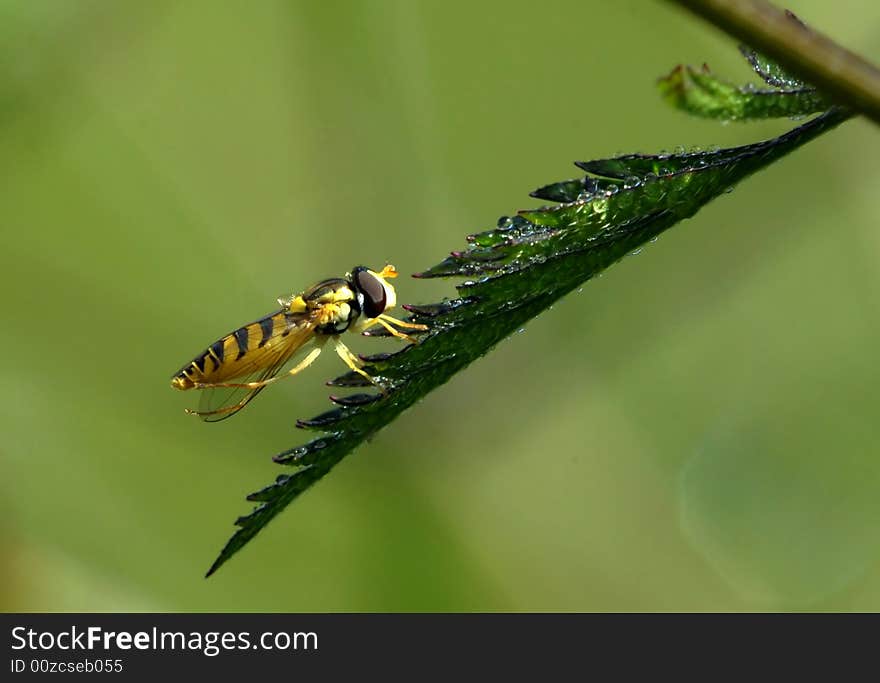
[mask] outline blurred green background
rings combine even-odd
[[[0,5],[0,187],[4,324],[0,403],[0,606],[5,610],[880,610],[880,367],[879,130],[863,120],[852,121],[748,182],[560,303],[394,423],[294,504],[210,581],[201,577],[250,505],[243,497],[283,472],[269,457],[306,439],[293,423],[329,407],[323,382],[343,370],[331,353],[295,380],[270,389],[237,418],[211,426],[182,414],[198,397],[171,391],[170,375],[215,338],[273,309],[275,299],[363,262],[377,267],[389,260],[406,274],[428,267],[502,215],[534,204],[527,191],[577,174],[572,160],[687,145],[739,144],[779,134],[793,122],[725,126],[687,118],[661,103],[653,82],[679,62],[703,63],[739,82],[749,78],[731,40],[666,3],[640,1],[470,2],[128,2],[4,0]],[[800,17],[877,62],[880,58],[880,4],[789,2]],[[401,300],[426,303],[453,293],[452,283],[399,279]],[[379,351],[388,340],[350,339],[356,352]]]

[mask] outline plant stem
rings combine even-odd
[[[715,25],[734,37],[778,62],[784,67],[826,93],[834,100],[853,109],[880,124],[880,70],[862,57],[844,48],[825,36],[802,25],[786,12],[763,0],[671,0]]]

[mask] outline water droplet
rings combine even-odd
[[[640,254],[642,250],[642,248],[639,248],[630,253],[632,254],[631,255],[635,256]]]
[[[322,449],[326,447],[326,442],[323,440],[319,440],[317,441],[316,441],[311,444],[313,449],[318,450]]]
[[[517,328],[517,333],[520,334],[524,333],[525,332],[525,328],[519,328],[518,330]]]

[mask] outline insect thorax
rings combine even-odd
[[[327,304],[322,316],[322,321],[315,329],[316,333],[327,335],[335,335],[340,334],[346,331],[359,314],[349,303]]]
[[[346,331],[354,320],[360,315],[361,309],[351,283],[344,279],[337,278],[323,281],[315,285],[291,302],[291,310],[296,306],[298,298],[305,307],[316,312],[317,317],[316,334],[336,335]]]

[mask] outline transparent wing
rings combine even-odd
[[[282,330],[272,337],[261,347],[248,352],[240,361],[240,368],[236,368],[236,375],[227,381],[239,384],[267,381],[278,375],[295,354],[315,338],[315,315],[291,318],[286,334]],[[257,388],[213,386],[209,384],[199,390],[202,392],[197,413],[205,422],[216,422],[235,415],[259,394],[266,386],[255,387]]]

